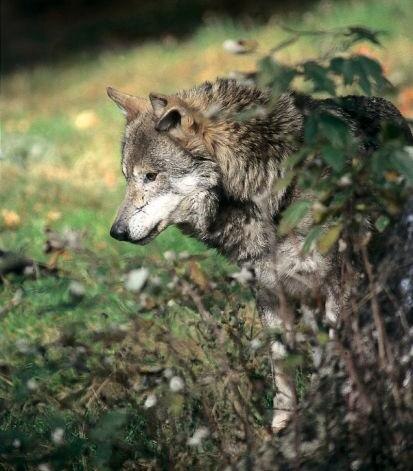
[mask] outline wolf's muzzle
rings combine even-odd
[[[110,232],[111,237],[112,237],[117,240],[122,241],[127,241],[129,240],[129,236],[128,229],[127,225],[122,222],[118,221],[112,225]]]

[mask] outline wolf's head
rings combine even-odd
[[[208,223],[216,210],[217,188],[219,181],[219,174],[216,164],[204,156],[186,150],[164,130],[182,124],[176,120],[184,119],[176,110],[160,121],[157,111],[161,98],[152,96],[150,100],[133,96],[108,88],[108,95],[116,103],[126,116],[126,125],[122,147],[122,170],[127,183],[126,194],[110,232],[115,239],[144,244],[149,242],[168,226],[172,224],[180,224],[195,231]]]

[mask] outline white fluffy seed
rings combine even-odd
[[[69,293],[72,298],[76,300],[80,300],[81,299],[85,296],[86,290],[83,284],[77,281],[71,281],[70,285],[69,286]]]
[[[255,352],[257,350],[262,346],[262,342],[258,339],[254,338],[250,343],[250,346],[251,350]]]
[[[14,448],[20,448],[21,444],[21,441],[20,440],[16,438],[16,439],[13,440],[12,444]]]
[[[127,273],[125,280],[125,288],[130,291],[137,292],[141,291],[145,284],[149,276],[149,271],[145,268],[142,268],[133,270]]]
[[[60,427],[57,427],[59,428],[54,429],[51,435],[52,441],[56,444],[62,444],[64,440],[64,429]]]
[[[147,409],[148,409],[156,405],[157,401],[157,398],[155,394],[149,394],[146,399],[144,404],[144,408]]]
[[[169,386],[172,392],[178,392],[184,389],[185,385],[185,384],[182,378],[178,376],[174,376],[170,379]]]
[[[243,54],[247,53],[252,52],[257,48],[258,44],[255,40],[241,40],[243,39],[238,40],[228,39],[223,42],[223,49],[228,52],[232,54]]]
[[[200,445],[205,438],[208,437],[209,433],[209,429],[206,427],[200,427],[195,430],[195,431],[193,435],[188,439],[187,444],[190,446],[196,446]]]
[[[339,181],[339,185],[343,187],[347,187],[351,185],[352,184],[352,180],[350,175],[346,174],[341,177]]]
[[[28,380],[26,384],[28,389],[32,391],[36,390],[38,388],[38,384],[36,380],[33,378],[32,378]]]
[[[164,372],[163,373],[164,377],[168,379],[172,378],[173,374],[173,370],[170,368],[165,368]]]

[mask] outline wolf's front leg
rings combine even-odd
[[[273,400],[273,404],[274,410],[272,422],[272,428],[275,434],[283,429],[289,421],[296,406],[296,393],[293,379],[284,368],[284,363],[287,352],[292,339],[292,320],[285,316],[280,315],[282,307],[274,292],[271,293],[267,290],[260,289],[257,293],[257,305],[263,327],[272,331],[277,334],[277,339],[272,340],[270,346],[270,359],[273,382],[276,390],[276,394]]]

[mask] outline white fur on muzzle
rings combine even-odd
[[[155,227],[166,219],[177,207],[182,197],[176,194],[168,193],[156,197],[151,200],[145,205],[133,214],[128,223],[129,235],[132,240],[137,241],[147,237]]]

